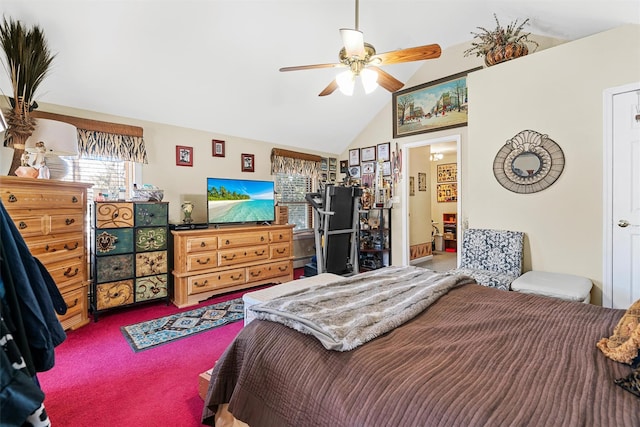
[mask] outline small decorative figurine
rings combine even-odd
[[[187,224],[189,224],[193,221],[192,217],[191,217],[194,205],[191,201],[184,201],[181,206],[184,216],[183,222]]]

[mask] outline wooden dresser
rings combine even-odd
[[[173,261],[174,291],[173,301],[176,306],[181,307],[191,306],[214,295],[269,283],[283,283],[293,280],[293,225],[277,225],[265,226],[254,226],[214,228],[178,231],[173,229],[174,251]]]
[[[11,218],[22,235],[32,254],[40,260],[54,279],[68,307],[67,314],[58,317],[64,329],[75,329],[88,324],[88,283],[86,235],[87,227],[87,190],[92,184],[4,176],[0,176],[0,197]]]

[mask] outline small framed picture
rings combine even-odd
[[[390,144],[391,143],[387,142],[386,143],[378,144],[377,147],[377,160],[385,162],[390,160]]]
[[[340,173],[347,173],[348,167],[348,161],[346,160],[341,160],[340,163]]]
[[[375,174],[375,163],[373,162],[362,163],[362,174]]]
[[[391,163],[390,161],[386,161],[382,163],[382,170],[383,176],[390,176],[391,174]]]
[[[193,147],[181,146],[176,146],[176,165],[181,166],[188,166],[193,167]]]
[[[241,153],[241,171],[244,172],[254,172],[254,157],[256,157],[252,154],[247,154],[243,153],[242,155]]]
[[[349,151],[349,166],[358,166],[360,163],[360,150],[358,149],[352,149],[350,150]]]
[[[361,170],[360,166],[350,166],[349,169],[349,173],[352,178],[360,178]]]
[[[215,157],[225,157],[225,141],[221,140],[212,139],[212,156]]]
[[[372,162],[376,161],[376,147],[370,146],[372,147],[366,147],[361,149],[361,161],[364,162]]]

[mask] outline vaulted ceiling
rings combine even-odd
[[[43,84],[37,100],[70,107],[298,147],[340,153],[391,99],[391,93],[379,88],[370,96],[357,91],[353,97],[347,97],[338,92],[326,97],[317,96],[337,74],[336,68],[280,73],[279,67],[337,62],[341,43],[339,29],[355,27],[355,0],[1,0],[3,16],[19,20],[28,25],[39,24],[45,31],[51,50],[57,54],[52,71]],[[359,26],[367,42],[373,44],[379,53],[437,42],[444,49],[470,40],[477,26],[495,27],[494,12],[504,25],[515,19],[531,19],[526,31],[559,39],[574,40],[628,23],[640,24],[640,1],[590,0],[551,1],[360,0]],[[405,83],[424,62],[388,65],[384,70]],[[11,89],[4,71],[0,76],[0,90],[8,95]]]

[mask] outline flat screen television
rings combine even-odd
[[[207,209],[208,223],[213,224],[256,223],[275,221],[275,202],[274,182],[268,181],[216,178],[208,177],[207,182]]]

